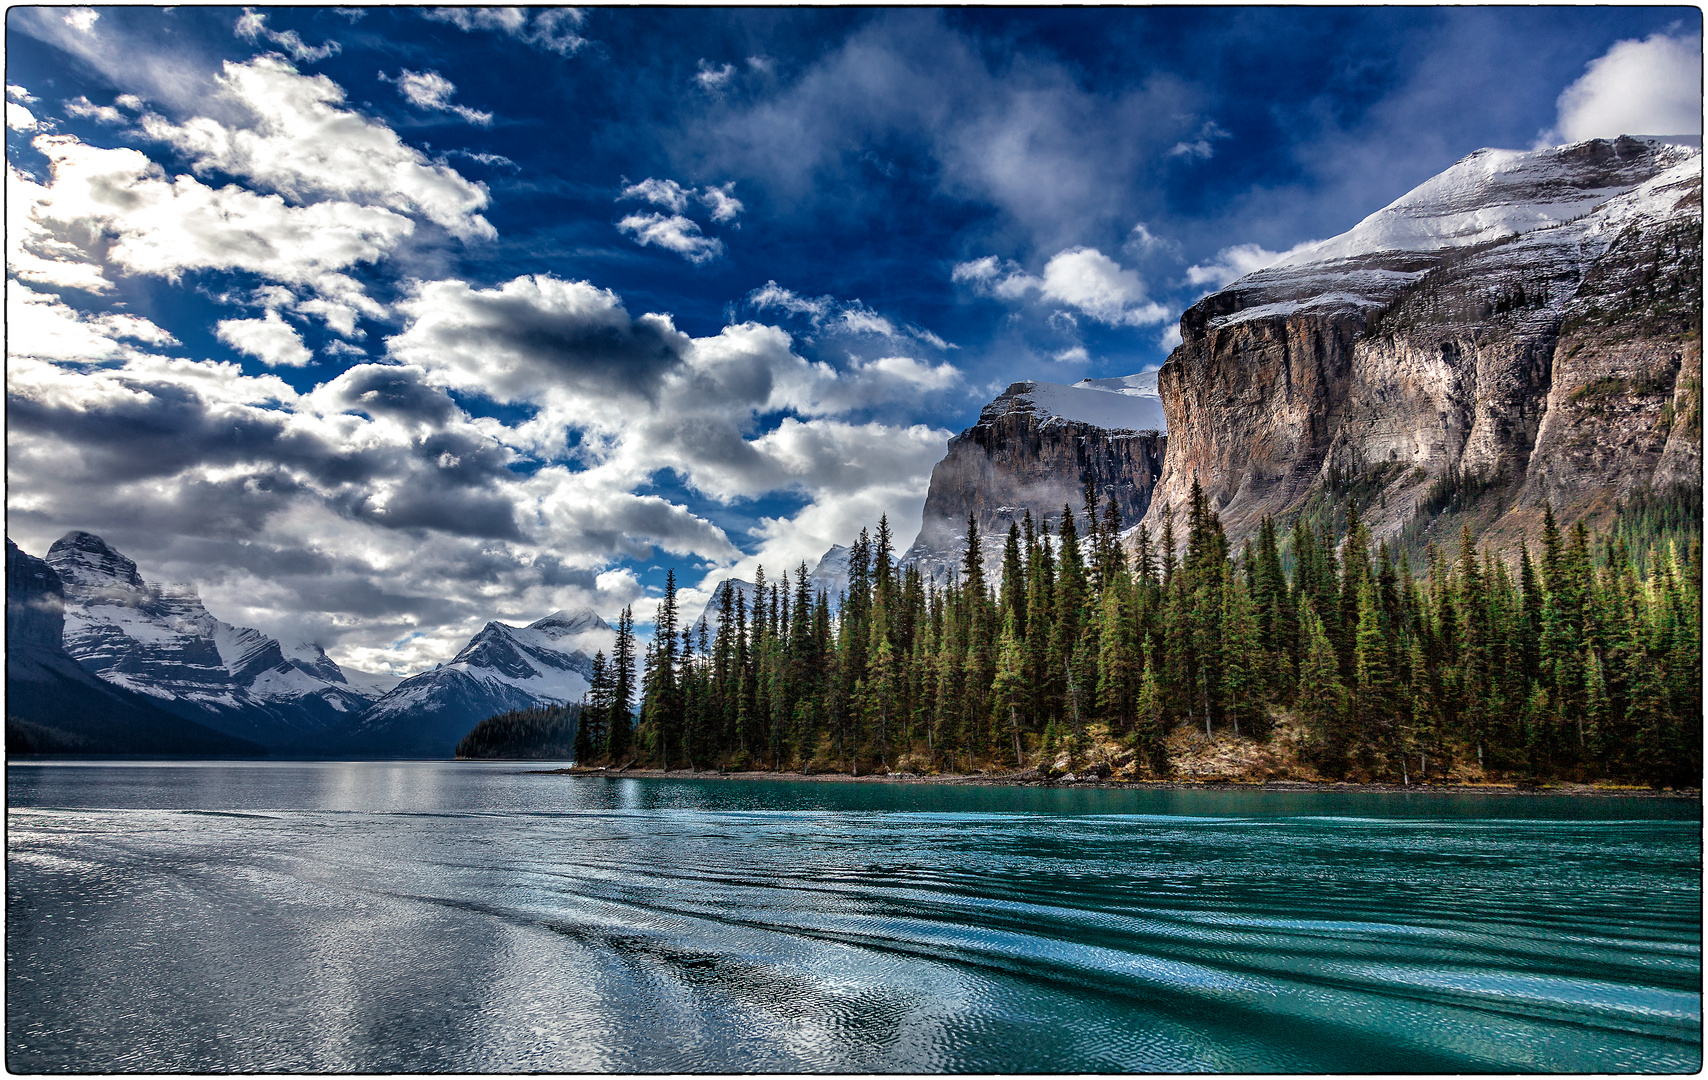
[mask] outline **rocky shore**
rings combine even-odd
[[[1702,790],[1566,783],[1531,785],[1512,783],[1416,783],[1409,785],[1337,781],[1261,780],[1184,781],[1180,780],[1121,780],[1100,778],[1093,772],[1081,777],[1071,774],[1054,779],[1044,779],[1033,769],[1005,773],[929,774],[890,772],[857,776],[839,772],[761,771],[731,771],[642,768],[587,768],[572,766],[553,769],[529,770],[540,774],[642,779],[800,781],[845,783],[924,784],[1050,788],[1082,788],[1145,791],[1190,790],[1264,792],[1346,792],[1399,794],[1568,796],[1657,798],[1701,800]]]

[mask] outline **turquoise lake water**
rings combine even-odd
[[[1642,799],[1266,792],[1060,790],[884,784],[588,778],[541,774],[512,763],[13,764],[8,768],[7,1063],[13,1071],[799,1071],[1678,1072],[1701,1068],[1701,804]]]

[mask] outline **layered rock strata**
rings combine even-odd
[[[1530,152],[1480,150],[1350,230],[1205,297],[1182,316],[1182,342],[1159,372],[1159,392],[1169,420],[1170,448],[1146,519],[1154,535],[1166,507],[1181,513],[1196,480],[1236,544],[1271,514],[1285,520],[1318,495],[1356,498],[1377,537],[1425,538],[1441,511],[1479,502],[1478,524],[1493,537],[1515,540],[1549,499],[1566,521],[1607,508],[1615,497],[1671,483],[1701,484],[1701,150],[1658,139],[1620,138]]]

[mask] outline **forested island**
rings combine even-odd
[[[543,705],[496,714],[481,721],[456,746],[455,757],[475,759],[533,758],[559,758],[568,760],[574,758],[578,705]]]
[[[895,564],[888,519],[853,545],[848,590],[839,603],[808,588],[805,568],[774,583],[759,575],[753,608],[738,590],[723,589],[698,627],[682,626],[672,573],[645,654],[637,657],[631,612],[624,611],[612,657],[599,653],[575,738],[575,759],[586,766],[636,764],[671,769],[958,772],[1061,768],[1125,746],[1130,778],[1166,780],[1189,733],[1265,741],[1285,726],[1299,757],[1321,777],[1408,784],[1464,778],[1696,786],[1701,771],[1700,539],[1688,514],[1660,499],[1637,505],[1609,533],[1592,535],[1581,522],[1563,532],[1545,507],[1539,541],[1505,558],[1462,529],[1455,551],[1427,543],[1420,574],[1394,543],[1374,543],[1354,504],[1312,525],[1301,517],[1284,537],[1270,518],[1235,557],[1215,513],[1195,486],[1179,551],[1172,514],[1155,538],[1142,528],[1124,544],[1117,508],[1035,524],[1029,514],[1005,536],[1000,581],[988,582],[977,524],[970,520],[960,570],[941,585]]]

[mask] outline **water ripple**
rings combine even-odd
[[[1007,792],[1005,804],[953,789],[823,792],[837,786],[607,782],[421,764],[415,773],[397,767],[258,770],[219,777],[217,805],[186,779],[172,799],[149,797],[124,769],[24,772],[8,812],[8,1062],[15,1071],[1307,1071],[1691,1071],[1701,1064],[1700,817],[1643,816],[1556,800],[1556,818],[1513,817],[1443,801],[1390,819],[1299,800],[1296,814],[1171,793],[1162,812],[1092,793]],[[412,798],[407,779],[434,770]]]

